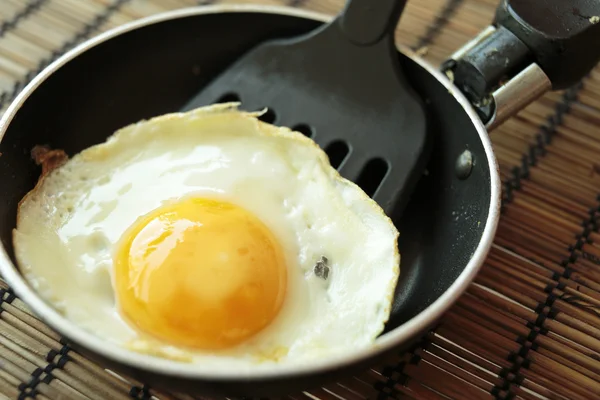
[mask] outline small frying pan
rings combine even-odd
[[[249,49],[266,40],[304,34],[324,24],[328,16],[287,8],[248,6],[214,6],[181,10],[138,20],[101,35],[73,49],[44,70],[18,96],[0,121],[0,187],[2,199],[0,206],[0,272],[18,295],[50,326],[59,332],[79,351],[114,370],[156,385],[182,392],[236,396],[268,396],[308,389],[360,370],[382,360],[385,355],[407,349],[442,316],[473,280],[491,245],[499,217],[500,181],[486,126],[491,129],[548,90],[566,88],[590,70],[600,56],[600,26],[594,17],[600,14],[600,6],[596,0],[505,1],[499,6],[494,23],[447,61],[440,72],[407,49],[400,49],[398,59],[414,88],[426,105],[434,138],[431,159],[400,219],[394,220],[400,231],[401,273],[390,319],[384,332],[370,349],[350,351],[342,357],[323,359],[301,366],[279,367],[270,371],[215,371],[203,366],[171,362],[121,349],[72,324],[38,296],[21,275],[15,261],[11,238],[18,202],[33,187],[41,172],[29,155],[35,145],[44,144],[63,149],[70,155],[103,141],[118,128],[145,118],[179,110],[220,72]],[[376,173],[366,185],[377,186]]]

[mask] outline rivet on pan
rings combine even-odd
[[[471,173],[473,165],[473,157],[472,153],[468,150],[464,150],[457,159],[455,166],[455,171],[458,178],[462,180],[468,178]]]

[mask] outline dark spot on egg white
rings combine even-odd
[[[325,280],[327,280],[330,272],[329,261],[325,256],[321,256],[320,260],[315,264],[314,268],[314,272],[316,276]]]

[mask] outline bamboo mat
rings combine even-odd
[[[503,181],[503,214],[493,249],[479,276],[439,325],[413,349],[363,373],[309,392],[289,394],[288,399],[352,400],[398,398],[431,399],[540,399],[587,399],[600,398],[600,166],[600,69],[596,69],[584,80],[565,92],[549,94],[491,133]],[[25,305],[0,280],[0,398],[68,399],[72,398],[109,399],[190,399],[194,397],[159,392],[144,384],[111,374],[63,345],[60,337],[33,317]],[[12,99],[34,75],[69,48],[98,33],[140,17],[182,7],[219,1],[159,0],[0,0],[0,112],[4,111]],[[432,62],[438,64],[490,22],[497,0],[410,0],[397,35],[400,42],[416,49]],[[342,0],[288,0],[288,5],[334,14],[341,8]],[[261,3],[284,4],[283,0],[254,0]]]

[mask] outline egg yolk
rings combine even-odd
[[[193,198],[159,208],[142,218],[122,237],[115,261],[115,280],[119,306],[125,317],[141,331],[172,344],[208,350],[224,349],[240,343],[266,327],[278,314],[285,296],[287,281],[287,271],[281,246],[267,227],[255,216],[246,210],[230,203],[209,199]]]

